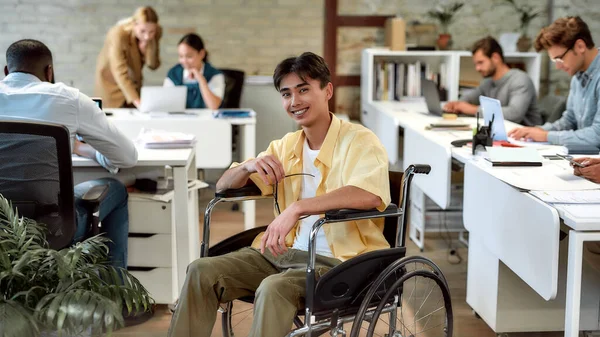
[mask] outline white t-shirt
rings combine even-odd
[[[319,150],[313,150],[308,146],[308,142],[305,138],[303,149],[303,173],[308,173],[314,175],[314,177],[302,175],[302,183],[300,199],[303,199],[315,197],[317,188],[322,177],[320,171],[315,167],[314,162],[319,154]],[[313,224],[319,219],[320,215],[312,215],[300,221],[292,248],[300,250],[307,251],[309,238]],[[317,233],[316,244],[316,251],[318,255],[333,257],[332,253],[326,238],[323,227],[321,227]]]
[[[223,99],[224,95],[225,87],[225,78],[223,74],[217,74],[212,77],[208,82],[208,86],[211,92],[219,98]],[[197,79],[191,78],[190,70],[184,69],[183,72],[183,84],[194,83],[198,83]],[[167,77],[163,82],[163,86],[176,86],[171,79]],[[203,73],[204,67],[200,71],[200,73]]]

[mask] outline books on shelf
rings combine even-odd
[[[164,149],[187,148],[193,147],[196,141],[195,135],[178,132],[173,132],[161,130],[149,129],[143,128],[137,138],[137,143],[149,149]]]
[[[425,62],[418,61],[414,63],[407,63],[386,60],[375,62],[375,77],[374,82],[373,99],[381,101],[399,101],[404,97],[418,97],[422,96],[421,83],[422,78],[430,79],[436,83],[441,91],[445,92],[448,76],[447,71],[448,67],[445,63],[441,63],[437,68]],[[446,100],[445,96],[440,99]]]

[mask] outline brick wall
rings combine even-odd
[[[92,93],[96,58],[108,29],[120,19],[131,15],[137,6],[147,4],[156,8],[165,31],[161,44],[162,66],[155,72],[145,71],[146,84],[160,84],[169,68],[177,62],[176,44],[182,35],[193,30],[204,38],[212,62],[218,67],[232,67],[241,69],[250,74],[271,75],[276,64],[284,58],[307,50],[322,54],[323,46],[324,0],[152,0],[142,3],[130,0],[0,0],[0,64],[5,65],[4,52],[10,43],[21,38],[35,38],[46,42],[54,53],[57,79],[79,88],[86,93]],[[505,0],[470,0],[457,15],[456,21],[450,28],[454,42],[453,49],[466,49],[477,39],[488,34],[496,36],[504,32],[517,31],[519,23],[511,8],[503,4]],[[424,14],[436,5],[438,0],[338,0],[340,15],[401,15],[408,21],[433,22]],[[357,74],[360,70],[360,48],[383,44],[382,30],[375,28],[343,28],[338,37],[338,67],[340,74]],[[555,17],[567,15],[580,15],[590,25],[597,43],[600,43],[600,3],[596,0],[555,0]],[[354,114],[359,110],[358,88],[338,88],[336,106],[343,112]],[[569,84],[569,77],[553,69],[550,73],[550,92],[567,95]],[[534,37],[547,20],[546,15],[534,20],[530,27],[530,35]],[[545,9],[547,0],[517,0],[518,3],[528,3],[538,9]]]
[[[187,32],[194,31],[202,36],[209,52],[210,62],[219,67],[240,68],[250,74],[271,75],[276,64],[284,58],[305,51],[322,54],[324,0],[152,0],[143,2],[126,0],[0,0],[0,65],[6,65],[5,52],[10,43],[22,38],[33,38],[45,42],[54,53],[56,79],[79,88],[86,94],[93,93],[95,63],[108,29],[120,19],[132,15],[136,7],[148,4],[156,9],[165,33],[161,42],[161,52],[162,66],[156,71],[145,71],[145,84],[161,84],[169,68],[177,63],[177,42]]]

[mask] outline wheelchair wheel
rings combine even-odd
[[[420,257],[409,257],[397,261],[388,267],[377,279],[367,293],[355,318],[352,326],[351,337],[367,336],[408,337],[451,337],[453,329],[453,316],[450,296],[446,281],[436,265],[428,259]]]
[[[235,301],[236,309],[234,309],[234,302],[230,302],[222,305],[220,310],[221,314],[221,325],[223,337],[231,337],[236,336],[240,337],[248,335],[252,324],[253,316],[253,308],[252,304],[239,301]]]
[[[235,301],[220,305],[222,306],[219,310],[221,313],[221,321],[222,337],[232,337],[236,336],[240,337],[249,335],[250,330],[253,318],[253,304],[241,301]],[[299,329],[303,324],[299,317],[294,318],[294,326]],[[322,330],[320,331],[316,331],[310,336],[313,337],[321,336],[329,330]],[[236,305],[234,310],[234,302]]]

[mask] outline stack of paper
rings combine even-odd
[[[147,148],[152,149],[162,149],[185,148],[189,148],[193,147],[196,141],[196,137],[194,135],[177,132],[172,132],[160,130],[148,129],[142,129],[138,137],[137,142]]]
[[[550,203],[578,204],[600,204],[600,189],[595,190],[589,190],[567,191],[531,191],[530,193],[543,201]]]
[[[485,147],[489,155],[489,160],[493,166],[542,166],[543,157],[537,152],[535,148],[517,148],[495,147]]]

